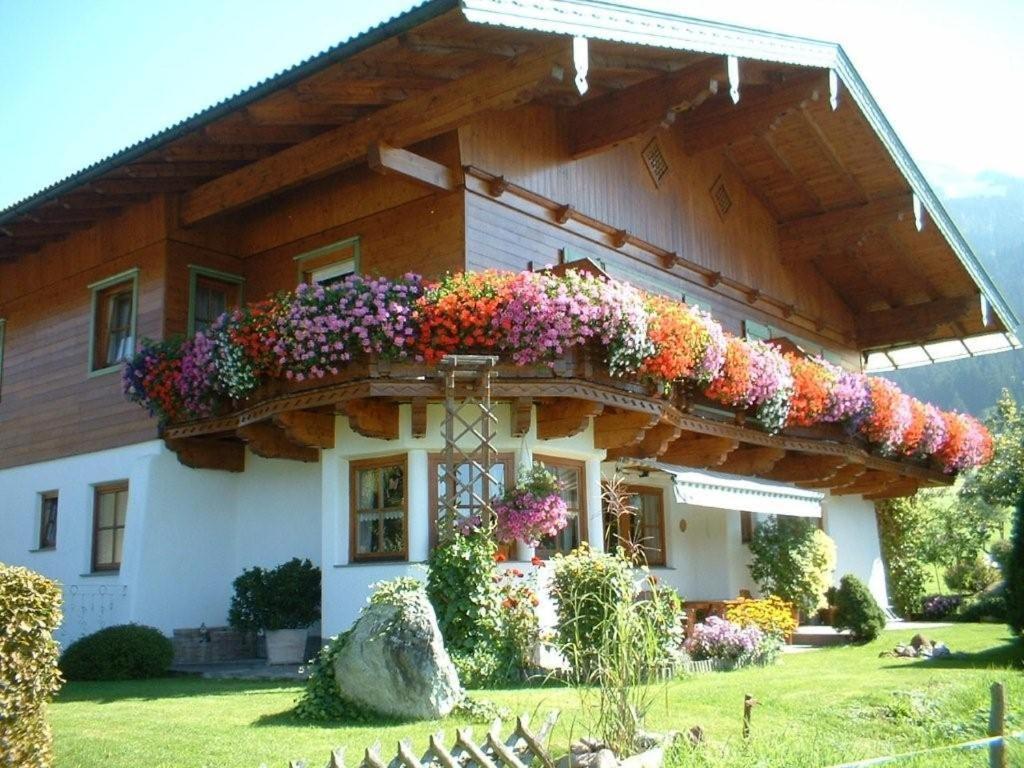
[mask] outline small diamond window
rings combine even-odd
[[[669,171],[669,167],[657,139],[653,138],[642,150],[642,156],[649,172],[656,186],[660,186],[662,181]]]
[[[710,192],[713,201],[720,217],[724,218],[732,206],[731,198],[724,182],[723,178],[719,176],[712,185]]]

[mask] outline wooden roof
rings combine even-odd
[[[1014,330],[1018,322],[947,216],[837,46],[623,9],[551,0],[524,6],[500,0],[433,0],[0,212],[0,261],[18,258],[157,193],[181,193],[181,223],[191,226],[366,159],[368,145],[380,140],[401,148],[451,129],[484,111],[539,100],[565,109],[574,154],[595,153],[669,122],[689,152],[720,152],[780,224],[780,246],[785,261],[822,274],[859,318],[858,341],[861,348],[960,337],[996,330]],[[573,61],[566,33],[590,37],[588,91],[581,98],[573,82]],[[726,55],[739,55],[739,103],[732,103]],[[978,305],[983,291],[997,313],[986,328]],[[839,74],[839,109],[832,109],[829,70]],[[923,212],[920,232],[915,221],[915,197]]]

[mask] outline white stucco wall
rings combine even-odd
[[[851,573],[867,584],[878,603],[884,607],[889,605],[884,567],[882,559],[874,504],[860,496],[827,496],[823,502],[825,517],[825,530],[835,541],[837,549],[836,585],[844,574]]]

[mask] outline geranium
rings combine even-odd
[[[904,454],[910,456],[915,454],[923,436],[926,420],[926,413],[925,404],[916,398],[908,397],[911,415],[910,421],[902,438],[901,449]]]
[[[455,352],[489,352],[497,345],[498,339],[494,331],[494,321],[499,305],[506,295],[505,287],[515,276],[511,273],[487,271],[476,273],[462,273],[446,276],[438,283],[427,286],[417,304],[419,327],[418,352],[427,363],[436,363],[444,356]]]
[[[858,427],[863,436],[870,441],[881,445],[884,451],[891,453],[897,451],[910,424],[912,417],[909,398],[904,395],[897,385],[886,379],[880,378],[870,378],[868,382],[871,401],[868,412]]]
[[[947,430],[946,423],[941,410],[932,404],[928,403],[924,407],[924,423],[921,438],[918,444],[917,455],[922,456],[930,456],[938,452],[947,440]]]
[[[212,412],[214,401],[214,384],[217,374],[213,356],[214,344],[212,340],[200,331],[193,337],[185,341],[181,348],[180,375],[177,380],[177,386],[183,406],[192,414],[198,416],[207,416]]]
[[[839,378],[839,370],[822,360],[790,354],[786,356],[793,378],[793,393],[791,398],[787,424],[794,426],[811,426],[823,420],[832,403],[832,394]]]
[[[870,405],[871,397],[868,377],[861,373],[857,372],[840,371],[830,394],[830,399],[828,407],[822,417],[822,421],[830,423],[856,422],[866,412]]]
[[[495,528],[496,538],[503,542],[520,541],[535,548],[543,538],[556,535],[567,526],[569,518],[567,506],[559,494],[560,484],[554,474],[544,468],[542,464],[538,464],[521,474],[515,486],[509,489],[500,500],[496,500],[493,505],[496,524]]]
[[[976,419],[968,415],[954,412],[943,413],[948,438],[936,455],[943,464],[944,471],[949,473],[984,464],[991,460],[993,452],[993,439],[988,429]]]
[[[743,339],[730,335],[727,339],[725,359],[719,377],[714,380],[704,392],[708,397],[728,406],[745,408],[749,406],[749,395],[751,372],[751,349]]]
[[[650,296],[648,300],[648,336],[654,348],[654,353],[643,362],[643,371],[666,382],[679,381],[691,381],[701,386],[706,386],[720,373],[725,362],[726,340],[720,325],[700,310],[661,296]]]
[[[754,410],[755,414],[767,431],[776,433],[784,426],[788,417],[793,386],[793,379],[789,365],[782,352],[771,344],[758,340],[746,340],[730,336],[727,344],[725,361],[720,378],[716,379],[704,392],[707,396],[726,405]]]
[[[163,422],[177,419],[185,413],[178,384],[181,374],[181,342],[146,342],[142,345],[142,349],[127,361],[122,376],[122,389],[127,398],[146,407],[149,413]]]
[[[337,373],[341,365],[350,361],[360,353],[388,360],[407,358],[415,344],[418,334],[413,307],[422,290],[419,276],[409,274],[400,280],[352,275],[341,282],[327,287],[300,285],[286,311],[276,320],[278,338],[273,350],[286,378],[300,380]]]

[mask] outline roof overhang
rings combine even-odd
[[[882,142],[912,190],[916,200],[935,223],[965,269],[982,292],[1008,331],[1021,334],[1021,322],[956,226],[890,124],[842,47],[835,43],[785,35],[608,3],[585,0],[531,0],[461,0],[462,10],[469,21],[526,30],[585,37],[610,41],[829,69],[836,74]]]

